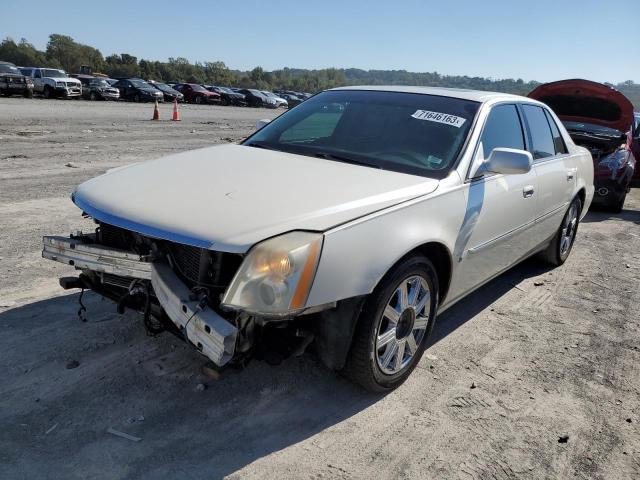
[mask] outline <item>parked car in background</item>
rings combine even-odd
[[[86,75],[78,75],[77,77],[83,85],[82,94],[83,98],[91,100],[118,100],[120,97],[120,93],[118,89],[111,86],[104,78],[98,78]]]
[[[110,86],[116,85],[114,84],[118,82],[118,80],[116,79],[106,77],[103,79],[108,82]]]
[[[33,82],[31,78],[23,74],[13,63],[0,61],[0,94],[7,96],[16,95],[20,95],[29,98],[33,96]]]
[[[145,81],[137,78],[131,78],[118,80],[113,86],[119,90],[120,94],[120,98],[131,101],[138,102],[151,102],[153,101],[164,102],[164,94],[160,91]]]
[[[279,95],[280,96],[286,100],[287,100],[289,109],[290,108],[292,108],[300,104],[304,100],[302,100],[298,97],[294,95],[284,93]]]
[[[125,307],[140,311],[150,332],[168,329],[178,333],[218,366],[243,365],[271,337],[298,354],[311,344],[322,361],[370,391],[388,391],[400,385],[416,366],[428,345],[437,314],[527,257],[540,253],[543,260],[555,266],[563,264],[571,252],[581,218],[585,215],[593,197],[593,164],[589,151],[575,144],[555,115],[544,104],[524,97],[492,92],[418,87],[356,87],[322,92],[262,127],[240,145],[229,144],[194,150],[110,171],[79,186],[71,198],[82,213],[97,222],[96,230],[67,237],[45,236],[42,256],[80,269],[80,276],[60,280],[65,288],[89,288]]]
[[[239,92],[245,95],[246,101],[248,106],[254,107],[273,108],[277,108],[276,101],[272,98],[268,97],[258,90],[252,89],[240,89]]]
[[[78,79],[72,78],[64,71],[59,69],[32,67],[20,67],[20,71],[25,75],[31,77],[34,85],[34,93],[42,94],[46,98],[51,98],[55,97],[62,98],[77,98],[81,96],[82,92],[82,88],[81,83]]]
[[[529,97],[545,103],[558,115],[575,143],[588,149],[593,157],[595,174],[595,194],[593,203],[605,206],[616,212],[620,212],[623,208],[636,165],[636,159],[632,151],[632,144],[635,120],[632,104],[622,93],[606,85],[582,79],[573,79],[548,83],[539,86],[530,93]]]
[[[632,149],[634,156],[636,160],[636,166],[633,177],[632,182],[635,186],[640,184],[640,167],[637,162],[640,162],[640,112],[634,112],[634,127],[632,137]]]
[[[261,91],[261,93],[268,97],[273,99],[276,103],[276,107],[282,107],[287,108],[289,107],[288,102],[287,100],[272,92],[266,91]]]
[[[193,83],[183,83],[175,86],[175,89],[182,93],[186,102],[198,104],[219,104],[221,99],[220,94],[208,90],[201,85]]]
[[[227,105],[246,106],[245,96],[226,87],[203,85],[206,89],[212,92],[220,94],[220,101],[222,105]]]
[[[165,101],[172,102],[176,99],[179,103],[184,101],[184,95],[167,84],[160,82],[153,81],[149,81],[150,84],[163,93]]]

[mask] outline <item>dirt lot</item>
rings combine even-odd
[[[137,314],[117,315],[113,304],[87,294],[88,323],[76,319],[78,294],[64,294],[56,279],[72,269],[40,259],[40,236],[90,227],[68,198],[75,185],[112,167],[220,142],[237,141],[250,131],[256,119],[275,116],[278,112],[228,107],[183,106],[181,123],[169,123],[170,105],[162,106],[163,122],[149,122],[153,108],[147,105],[15,99],[0,99],[0,366],[0,479],[145,478],[149,479],[280,478],[456,478],[466,479],[557,478],[611,479],[640,478],[640,190],[634,190],[622,215],[590,212],[580,229],[574,251],[564,267],[551,271],[529,260],[491,283],[439,318],[432,345],[405,386],[386,396],[368,395],[325,369],[310,355],[288,361],[276,368],[254,361],[243,372],[232,372],[215,382],[199,374],[205,359],[170,334],[148,338]],[[135,442],[106,433],[110,427],[142,439]]]

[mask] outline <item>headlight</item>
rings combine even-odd
[[[61,88],[65,87],[65,83],[63,82],[56,82],[56,86],[57,88]]]
[[[272,238],[254,246],[244,260],[222,300],[222,306],[236,310],[241,310],[256,314],[283,316],[302,310],[306,303],[319,261],[323,238],[322,234],[298,231]]]

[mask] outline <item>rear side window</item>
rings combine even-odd
[[[523,105],[524,116],[528,125],[531,138],[532,147],[531,152],[533,156],[534,160],[549,157],[555,155],[555,147],[550,127],[545,115],[544,110],[540,107],[532,105]]]
[[[492,108],[487,120],[483,131],[481,140],[483,152],[483,158],[487,159],[494,148],[510,148],[524,150],[525,148],[522,128],[517,110],[515,105],[499,105]]]
[[[546,110],[544,111],[551,129],[555,151],[556,155],[568,153],[565,143],[559,130],[556,123],[549,112]]]

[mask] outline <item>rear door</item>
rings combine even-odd
[[[533,156],[534,166],[538,181],[538,196],[535,235],[538,243],[542,243],[554,235],[559,227],[575,188],[577,169],[574,160],[569,154],[555,121],[547,109],[537,105],[527,104],[522,104],[521,108],[527,129],[529,149]]]
[[[503,271],[525,256],[536,245],[530,233],[535,224],[537,193],[536,173],[533,169],[525,174],[496,174],[488,172],[467,180],[467,203],[465,215],[455,247],[454,254],[459,265],[451,287],[451,298],[458,297]],[[487,118],[475,156],[477,165],[487,159],[494,148],[510,148],[526,150],[526,139],[518,108],[514,103],[494,105]]]

